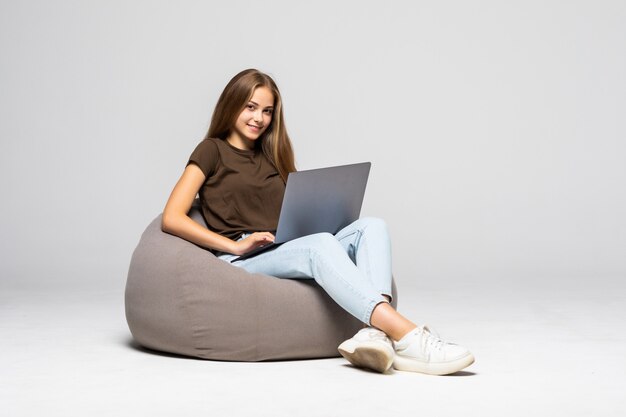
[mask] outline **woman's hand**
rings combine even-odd
[[[234,249],[232,253],[240,256],[260,246],[273,242],[275,238],[273,234],[268,232],[256,232],[245,238],[239,241],[235,242]]]

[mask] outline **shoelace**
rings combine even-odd
[[[438,333],[426,325],[424,325],[417,328],[418,331],[421,335],[421,339],[422,343],[421,347],[424,352],[428,351],[427,347],[431,347],[440,351],[446,342],[440,338]]]
[[[367,327],[362,329],[358,332],[361,333],[366,334],[370,339],[375,340],[380,340],[385,341],[391,343],[390,339],[389,339],[385,333],[375,328],[371,327]]]

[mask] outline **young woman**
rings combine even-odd
[[[442,340],[426,326],[418,326],[397,312],[391,305],[391,254],[388,234],[384,221],[374,218],[361,218],[334,235],[327,233],[314,234],[285,243],[276,248],[246,259],[233,261],[236,257],[274,240],[272,231],[276,230],[288,173],[296,170],[291,143],[285,126],[280,92],[271,77],[255,69],[246,69],[230,80],[217,102],[206,138],[194,149],[181,177],[172,191],[163,213],[162,230],[212,250],[221,259],[251,272],[263,273],[280,278],[313,278],[342,307],[367,326],[338,347],[339,352],[353,365],[384,372],[392,366],[399,370],[438,374],[454,373],[472,364],[475,358],[467,349]],[[208,229],[189,218],[187,214],[198,192]]]

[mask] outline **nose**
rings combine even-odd
[[[260,122],[263,120],[262,115],[262,111],[261,109],[257,109],[254,113],[253,115],[255,122]]]

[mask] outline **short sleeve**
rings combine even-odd
[[[206,139],[198,144],[190,156],[186,166],[187,166],[191,163],[195,163],[202,171],[207,178],[213,175],[216,171],[219,159],[219,154],[217,144],[213,141],[209,139]]]

